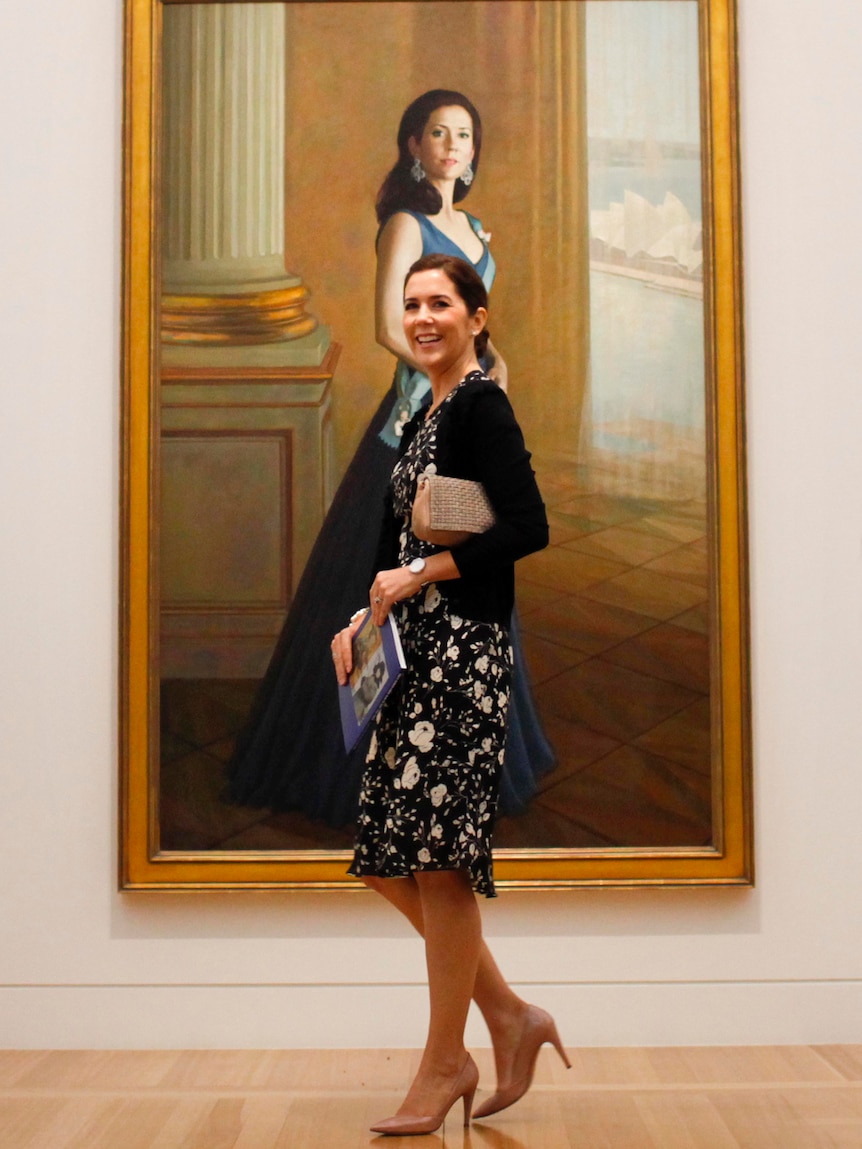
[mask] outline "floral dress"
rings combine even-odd
[[[468,620],[450,612],[447,599],[431,582],[421,592],[394,607],[408,667],[380,709],[363,776],[352,874],[402,878],[417,870],[469,870],[475,891],[494,897],[491,840],[501,764],[504,756],[512,659],[507,629],[499,624]],[[410,514],[419,475],[434,471],[439,417],[454,390],[420,427],[392,474],[395,515],[402,521],[398,557],[403,565],[440,549],[416,539],[410,528]]]

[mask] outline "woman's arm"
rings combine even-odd
[[[407,566],[378,571],[369,593],[373,623],[379,627],[383,625],[394,604],[419,592],[426,583],[443,581],[460,578],[460,573],[450,551],[442,551],[427,558],[423,572],[414,574]],[[366,611],[357,611],[346,627],[336,633],[331,642],[331,648],[337,681],[344,686],[353,667],[352,654],[352,639],[364,620]]]
[[[447,550],[428,556],[423,571],[415,575],[407,566],[378,571],[370,592],[370,603],[375,625],[381,626],[395,603],[417,594],[426,583],[457,579],[461,577],[451,552]]]
[[[384,500],[384,510],[381,530],[375,560],[375,572],[369,591],[369,601],[375,625],[382,625],[393,604],[419,592],[424,584],[459,578],[460,574],[449,550],[427,556],[424,570],[416,575],[405,566],[395,566],[398,561],[400,531],[395,516],[390,487]],[[403,455],[417,427],[414,421],[405,430],[405,439],[400,446],[399,454]]]
[[[548,545],[549,531],[546,513],[520,427],[508,399],[499,388],[487,388],[472,397],[458,436],[457,452],[466,456],[467,468],[456,462],[457,474],[469,474],[483,483],[496,515],[495,525],[482,534],[474,535],[451,551],[461,576],[478,574],[501,563],[511,563]]]
[[[422,254],[422,239],[418,223],[410,214],[397,212],[387,220],[378,238],[375,298],[375,336],[378,343],[415,368],[416,364],[412,357],[404,334],[402,320],[404,307],[403,300],[404,282],[409,268]]]

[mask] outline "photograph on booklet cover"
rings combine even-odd
[[[369,611],[353,639],[353,667],[346,685],[338,687],[342,730],[345,748],[348,752],[357,744],[405,667],[405,660],[395,619],[391,614],[382,627],[376,627]]]

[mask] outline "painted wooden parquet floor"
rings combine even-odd
[[[0,1051],[0,1145],[5,1149],[352,1149],[374,1143],[397,1149],[406,1139],[376,1139],[367,1126],[394,1111],[419,1057],[416,1051],[293,1051]],[[463,1130],[457,1106],[438,1134],[406,1140],[407,1145],[483,1149],[860,1149],[862,1145],[862,1045],[856,1046],[617,1049],[572,1049],[573,1070],[566,1072],[548,1049],[542,1051],[532,1091],[514,1108]],[[477,1051],[483,1085],[494,1081],[490,1051]]]
[[[518,607],[521,637],[535,702],[556,756],[556,768],[539,780],[537,792],[525,810],[498,818],[493,839],[497,848],[574,848],[703,846],[712,840],[707,555],[705,505],[702,500],[645,500],[597,493],[581,467],[543,463],[542,486],[551,525],[551,546],[518,564]],[[227,764],[251,706],[258,683],[249,679],[166,679],[161,690],[160,828],[162,848],[181,850],[253,850],[352,849],[354,825],[334,829],[297,811],[280,812],[227,802]]]

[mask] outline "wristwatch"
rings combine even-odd
[[[421,557],[417,557],[410,562],[407,569],[413,574],[420,576],[426,567],[426,560]],[[426,585],[423,581],[422,586]]]

